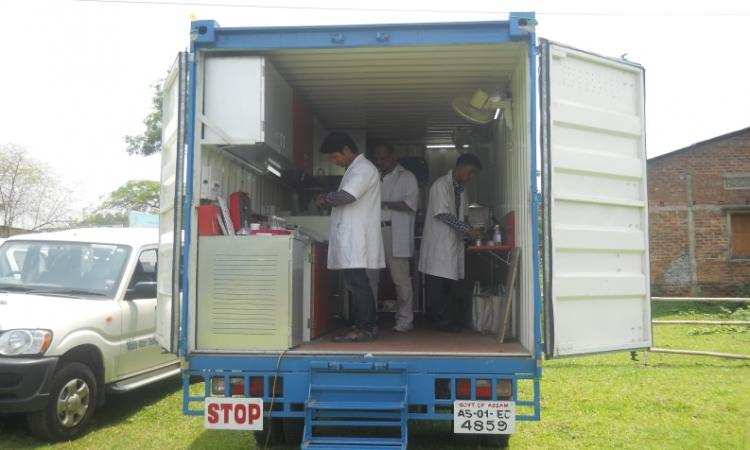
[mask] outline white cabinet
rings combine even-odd
[[[302,323],[305,252],[305,242],[289,236],[203,236],[199,239],[196,323],[196,346],[198,350],[220,351],[286,350],[302,343],[303,327]]]
[[[203,78],[202,138],[204,144],[229,145],[261,145],[269,147],[287,158],[292,160],[293,138],[292,104],[294,92],[266,57],[258,56],[208,56],[205,62]]]

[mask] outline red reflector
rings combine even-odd
[[[489,386],[483,387],[477,386],[476,389],[476,398],[482,400],[490,400],[492,396],[491,387]]]
[[[466,379],[457,379],[456,382],[456,399],[471,399],[471,392],[470,388],[471,384],[470,380]]]
[[[263,377],[251,377],[250,380],[250,393],[252,397],[263,397],[264,394]]]

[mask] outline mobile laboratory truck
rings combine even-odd
[[[183,358],[184,415],[203,416],[207,428],[255,430],[260,443],[299,442],[303,448],[407,448],[407,424],[422,420],[453,421],[454,436],[504,443],[519,421],[540,420],[540,382],[543,358],[648,348],[651,344],[643,67],[628,61],[604,57],[536,37],[534,13],[511,13],[507,21],[484,22],[254,28],[223,28],[212,21],[192,21],[189,52],[181,53],[164,85],[160,260],[157,328],[161,345]],[[342,174],[317,152],[322,137],[330,130],[348,130],[364,151],[364,140],[375,135],[395,143],[400,153],[423,158],[429,170],[428,183],[446,172],[466,146],[483,160],[484,169],[469,190],[470,200],[489,206],[518,250],[517,281],[503,300],[504,310],[510,301],[508,329],[504,334],[441,333],[419,326],[411,333],[392,333],[382,324],[379,339],[368,343],[332,343],[330,336],[347,307],[337,283],[325,269],[326,217],[304,217],[303,205],[319,185]],[[278,236],[230,236],[204,231],[212,213],[202,214],[207,198],[228,197],[231,192],[249,192],[253,211],[289,210],[288,222],[300,224],[298,233]],[[467,254],[467,279],[507,274],[508,251],[500,248],[487,253]],[[456,101],[468,93],[474,108],[468,119],[489,123],[472,128]],[[494,91],[489,118],[481,117],[488,102],[476,90]],[[189,387],[197,378],[206,382],[199,394]],[[374,437],[371,428],[389,430]]]

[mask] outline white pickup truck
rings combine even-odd
[[[97,406],[103,403],[106,391],[124,392],[179,374],[179,361],[172,355],[163,353],[154,338],[155,321],[158,230],[152,229],[91,228],[10,237],[0,247],[0,413],[27,413],[29,429],[38,437],[54,441],[74,439],[81,434],[92,417]]]

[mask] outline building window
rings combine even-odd
[[[750,189],[750,174],[744,173],[736,173],[732,174],[724,174],[724,185],[725,189],[729,190]]]
[[[750,258],[750,212],[740,212],[730,214],[730,230],[732,257],[737,258]]]

